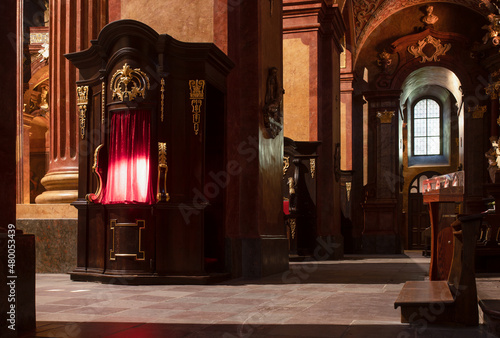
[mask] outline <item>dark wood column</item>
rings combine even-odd
[[[283,39],[299,39],[306,46],[305,50],[310,54],[303,58],[309,61],[309,77],[303,80],[308,81],[309,93],[300,93],[309,97],[309,141],[321,141],[316,162],[317,178],[317,215],[316,234],[318,251],[317,258],[341,258],[343,254],[343,239],[341,234],[340,219],[341,210],[340,199],[340,83],[340,55],[342,48],[340,44],[345,28],[340,12],[337,5],[328,4],[323,0],[312,1],[284,0],[284,6]]]
[[[215,41],[224,41],[227,32],[227,54],[236,64],[228,78],[228,113],[226,129],[227,133],[227,161],[237,161],[239,175],[232,177],[227,187],[226,214],[227,251],[232,253],[230,261],[233,276],[258,277],[288,270],[288,245],[283,218],[281,189],[283,154],[283,132],[279,133],[273,137],[266,128],[263,110],[265,105],[269,70],[274,66],[277,70],[278,87],[282,86],[282,1],[254,0],[254,1],[227,2],[227,30],[222,20],[217,20]]]
[[[0,337],[18,337],[21,332],[35,328],[35,257],[34,236],[24,234],[16,229],[16,136],[22,140],[22,65],[23,35],[22,23],[23,1],[7,0],[0,2],[0,10],[4,17],[0,26],[0,42],[3,49],[0,55],[0,63],[3,69],[0,90],[2,97],[0,133],[0,157],[2,161],[0,168],[0,184],[2,188],[0,195],[0,268]],[[17,127],[20,120],[21,126]]]
[[[16,1],[12,0],[8,0],[0,2],[0,8],[5,15],[0,26],[0,40],[4,49],[0,55],[0,63],[3,68],[1,85],[2,103],[1,111],[2,121],[0,125],[0,156],[2,159],[2,165],[0,168],[0,185],[2,188],[0,194],[0,232],[6,233],[8,224],[15,224],[16,214],[16,153],[17,105],[18,85],[16,75],[16,71],[18,68],[17,62],[16,15]]]
[[[400,206],[401,202],[400,185],[399,140],[398,133],[399,117],[398,108],[401,91],[397,90],[364,93],[369,105],[368,160],[368,182],[365,193],[366,198],[363,205],[364,213],[364,228],[362,238],[362,250],[367,253],[400,253],[402,248],[399,230],[399,223],[402,219]]]
[[[69,203],[77,200],[78,168],[78,115],[76,107],[76,87],[77,73],[76,69],[69,61],[64,58],[64,54],[84,50],[90,46],[90,40],[96,38],[100,30],[107,22],[107,0],[72,1],[68,0],[55,0],[50,2],[50,55],[49,59],[50,75],[50,134],[49,169],[46,175],[41,181],[47,190],[36,198],[36,203]]]

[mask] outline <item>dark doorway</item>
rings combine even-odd
[[[430,226],[430,220],[427,205],[424,205],[423,200],[422,189],[423,181],[429,178],[439,175],[439,173],[432,171],[429,171],[418,174],[412,181],[409,188],[408,205],[408,246],[410,250],[425,249],[426,243],[425,239],[423,235],[424,230]]]

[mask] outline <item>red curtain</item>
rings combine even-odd
[[[150,112],[146,111],[131,110],[129,111],[115,112],[112,116],[110,130],[110,142],[107,181],[102,202],[104,204],[114,204],[118,203],[133,204],[143,203],[151,205],[154,201],[154,193],[150,168]]]

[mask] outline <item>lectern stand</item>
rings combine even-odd
[[[431,259],[429,275],[430,280],[447,280],[450,270],[453,254],[453,231],[451,224],[457,219],[457,204],[463,201],[464,172],[457,172],[428,179],[423,182],[423,201],[428,204],[431,226]]]

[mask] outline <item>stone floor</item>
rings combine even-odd
[[[394,309],[393,303],[406,280],[423,280],[428,273],[429,259],[421,256],[420,252],[410,252],[405,255],[389,256],[365,256],[349,255],[342,261],[315,261],[290,263],[290,271],[258,280],[232,280],[221,284],[205,286],[185,285],[147,286],[113,285],[70,281],[69,276],[61,274],[37,274],[36,295],[37,330],[23,337],[80,337],[84,338],[105,337],[222,337],[226,338],[243,337],[393,337],[397,338],[424,337],[492,337],[483,325],[474,328],[452,327],[412,326],[400,323],[400,309]],[[500,282],[500,277],[488,276],[487,283]],[[478,277],[478,286],[483,281]]]

